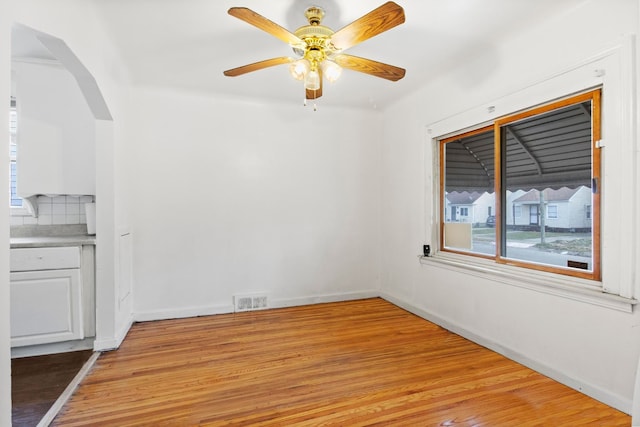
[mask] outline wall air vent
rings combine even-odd
[[[267,295],[263,294],[249,294],[247,295],[236,295],[233,297],[234,301],[234,311],[237,312],[260,310],[268,308],[268,302]]]

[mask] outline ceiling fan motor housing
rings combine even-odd
[[[327,42],[334,33],[332,29],[320,24],[324,15],[324,10],[315,6],[309,8],[304,12],[309,24],[298,28],[293,34],[305,42],[306,46],[303,48],[294,47],[294,52],[308,60],[314,66],[321,62],[334,52]]]
[[[317,6],[312,6],[307,8],[305,12],[305,16],[307,19],[310,25],[316,25],[320,24],[325,14],[324,10]]]

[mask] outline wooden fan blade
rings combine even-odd
[[[284,28],[259,14],[245,7],[233,7],[228,10],[228,14],[244,21],[264,31],[293,46],[305,46],[304,42],[299,38]]]
[[[334,57],[333,60],[342,67],[367,74],[393,81],[401,80],[405,74],[405,69],[391,65],[364,58],[343,54],[339,54]]]
[[[403,8],[394,2],[389,1],[334,33],[331,38],[331,42],[337,51],[344,50],[375,36],[405,22],[405,17]]]
[[[306,93],[306,99],[308,100],[312,100],[320,98],[322,95],[323,83],[323,79],[322,70],[318,68],[320,88],[316,90],[313,90],[305,89]]]
[[[237,76],[251,72],[274,66],[293,62],[295,59],[288,57],[278,57],[250,64],[228,70],[224,71],[224,76]]]

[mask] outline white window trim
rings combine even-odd
[[[420,256],[420,264],[428,265],[464,273],[472,276],[499,282],[509,285],[562,297],[595,305],[628,313],[633,312],[633,306],[637,304],[637,300],[603,292],[600,282],[514,266],[499,264],[493,260],[447,252],[438,252],[428,257]]]
[[[19,216],[23,215],[23,210],[25,216],[28,212],[21,206],[14,206],[10,204],[10,216]],[[14,109],[16,108],[16,100],[12,95],[11,100],[11,114],[14,114]],[[10,154],[10,163],[17,162],[17,156]],[[11,136],[15,135],[14,134],[11,128]],[[17,114],[16,110],[15,114]]]
[[[610,138],[617,141],[619,153],[633,152],[635,134],[633,120],[636,110],[632,99],[635,72],[634,53],[635,37],[630,35],[623,38],[618,45],[571,68],[529,85],[519,91],[431,124],[426,129],[426,138],[429,149],[425,150],[426,171],[430,171],[426,177],[425,205],[426,211],[425,243],[439,242],[440,218],[439,193],[439,140],[455,134],[480,128],[503,116],[601,86],[609,99],[617,100],[601,107],[604,116],[609,110],[618,120],[617,129],[602,126],[603,140]],[[600,238],[604,248],[601,260],[603,273],[601,282],[502,264],[495,261],[467,255],[439,251],[436,245],[431,245],[434,255],[427,258],[420,256],[420,262],[424,265],[434,266],[462,272],[507,284],[631,313],[637,301],[633,297],[640,294],[634,278],[638,269],[634,257],[634,239],[616,240],[622,231],[613,232],[607,225],[614,225],[615,215],[608,211],[604,199],[601,208],[604,229],[609,231]],[[617,161],[632,161],[624,156]],[[624,166],[633,171],[633,163]],[[614,183],[609,185],[610,190],[616,187]],[[607,165],[603,163],[603,174]]]
[[[33,216],[29,211],[28,209],[23,206],[24,207],[11,206],[10,211],[10,215],[13,216]]]

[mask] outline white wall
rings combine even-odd
[[[9,267],[9,244],[1,244],[0,249],[0,426],[11,426],[11,373],[10,352]],[[10,57],[6,52],[10,52],[10,26],[12,13],[11,11],[10,2],[0,2],[0,52],[4,52],[0,56],[0,99],[9,99],[11,93],[10,86],[11,75],[10,68]],[[0,241],[9,242],[9,196],[7,191],[0,191],[0,215],[5,219],[0,221]],[[4,149],[0,164],[0,176],[9,177],[9,165],[8,150]],[[9,117],[9,105],[6,101],[0,104],[0,117]],[[0,135],[9,136],[8,121],[3,119],[0,123]]]
[[[136,90],[133,97],[135,144],[131,148],[133,169],[130,184],[135,195],[135,219],[133,224],[135,313],[143,319],[230,311],[233,294],[256,291],[268,293],[271,306],[306,302],[338,296],[344,298],[378,288],[380,113],[318,108],[317,112],[301,105],[266,105],[146,88]]]
[[[424,314],[549,372],[567,383],[628,412],[631,408],[636,366],[640,352],[639,313],[629,314],[509,285],[500,280],[481,277],[432,262],[422,265],[416,258],[423,243],[435,244],[437,222],[433,219],[436,206],[432,145],[426,127],[476,109],[486,111],[488,106],[497,105],[496,114],[505,114],[511,111],[500,111],[501,100],[536,82],[583,63],[615,46],[635,47],[626,36],[638,32],[638,2],[634,0],[617,1],[593,0],[585,3],[566,15],[558,16],[519,38],[486,49],[476,58],[467,58],[466,65],[431,83],[385,113],[385,138],[382,149],[383,168],[382,197],[382,287],[394,300],[406,302]],[[636,116],[625,117],[615,106],[621,100],[620,87],[603,92],[607,111],[618,111],[602,118],[606,130],[603,137],[612,143],[606,147],[603,214],[608,238],[603,247],[603,273],[609,286],[638,291],[638,284],[633,265],[637,264],[638,236],[637,224],[619,220],[621,201],[637,204],[638,184],[633,165],[638,134],[624,135],[625,129],[635,129]],[[608,69],[616,72],[603,78],[608,83],[624,80],[633,62],[622,62]],[[586,69],[587,73],[595,74],[595,69]]]
[[[71,73],[60,65],[22,61],[14,61],[13,67],[16,90],[19,132],[18,139],[19,148],[18,187],[18,195],[25,197],[37,194],[95,195],[95,120],[77,83]]]

